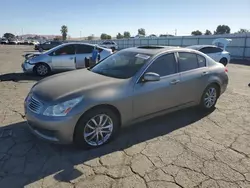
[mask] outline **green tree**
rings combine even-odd
[[[130,38],[131,37],[130,32],[126,31],[124,33],[124,38]]]
[[[102,33],[100,37],[102,40],[109,39],[111,39],[111,36],[104,33]]]
[[[100,37],[102,40],[108,39],[107,38],[107,34],[103,33],[102,33]]]
[[[235,33],[250,33],[250,30],[246,29],[240,29],[240,30]]]
[[[140,28],[139,30],[138,28],[138,35],[142,35],[145,36],[146,34],[146,33],[144,28]]]
[[[3,36],[3,37],[8,39],[15,38],[15,35],[11,33],[5,33]]]
[[[206,30],[204,34],[207,35],[212,35],[211,31],[210,30]]]
[[[61,26],[62,39],[64,40],[68,39],[67,38],[68,29],[66,25],[65,25]]]
[[[198,30],[194,31],[192,31],[191,35],[195,36],[202,35],[202,32]]]
[[[87,40],[93,40],[94,38],[94,36],[92,35],[90,36],[89,37],[88,35]]]
[[[125,37],[122,35],[120,34],[122,33],[118,33],[116,37],[117,39],[121,39]]]
[[[214,33],[215,35],[218,34],[229,34],[231,29],[230,28],[229,26],[225,25],[219,25]]]
[[[112,38],[111,35],[107,35],[107,39],[111,39]]]

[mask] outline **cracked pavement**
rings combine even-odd
[[[193,108],[180,111],[129,127],[123,129],[117,138],[109,144],[94,150],[83,151],[70,146],[54,145],[38,139],[31,135],[26,126],[23,108],[23,101],[32,85],[41,78],[33,76],[22,75],[20,66],[23,60],[21,55],[26,52],[32,50],[29,46],[1,46],[0,46],[0,154],[0,187],[21,187],[62,188],[66,187],[83,188],[111,188],[192,188],[250,188],[250,89],[248,85],[250,81],[250,66],[235,64],[229,64],[229,85],[227,90],[218,101],[215,110],[209,114],[204,114]]]

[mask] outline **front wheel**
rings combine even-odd
[[[119,129],[119,119],[116,114],[112,110],[104,108],[99,108],[101,109],[95,109],[82,116],[82,117],[78,122],[75,129],[74,136],[74,143],[78,146],[85,149],[95,148],[103,145],[107,143],[114,138]]]
[[[50,72],[50,68],[47,64],[41,63],[39,64],[34,67],[34,72],[37,74],[35,75],[42,76],[47,76]]]
[[[219,89],[217,85],[213,84],[212,84],[208,86],[203,93],[200,103],[200,107],[205,110],[210,110],[214,108],[217,102],[217,100],[219,96]]]
[[[43,48],[41,47],[39,47],[38,50],[39,52],[43,52]]]

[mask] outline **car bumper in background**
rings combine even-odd
[[[24,73],[32,73],[33,71],[34,65],[32,65],[28,63],[27,64],[26,62],[21,65],[21,66]]]

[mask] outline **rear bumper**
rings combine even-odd
[[[220,95],[222,95],[226,90],[228,85],[229,79],[228,80],[228,75],[226,74],[222,81]]]

